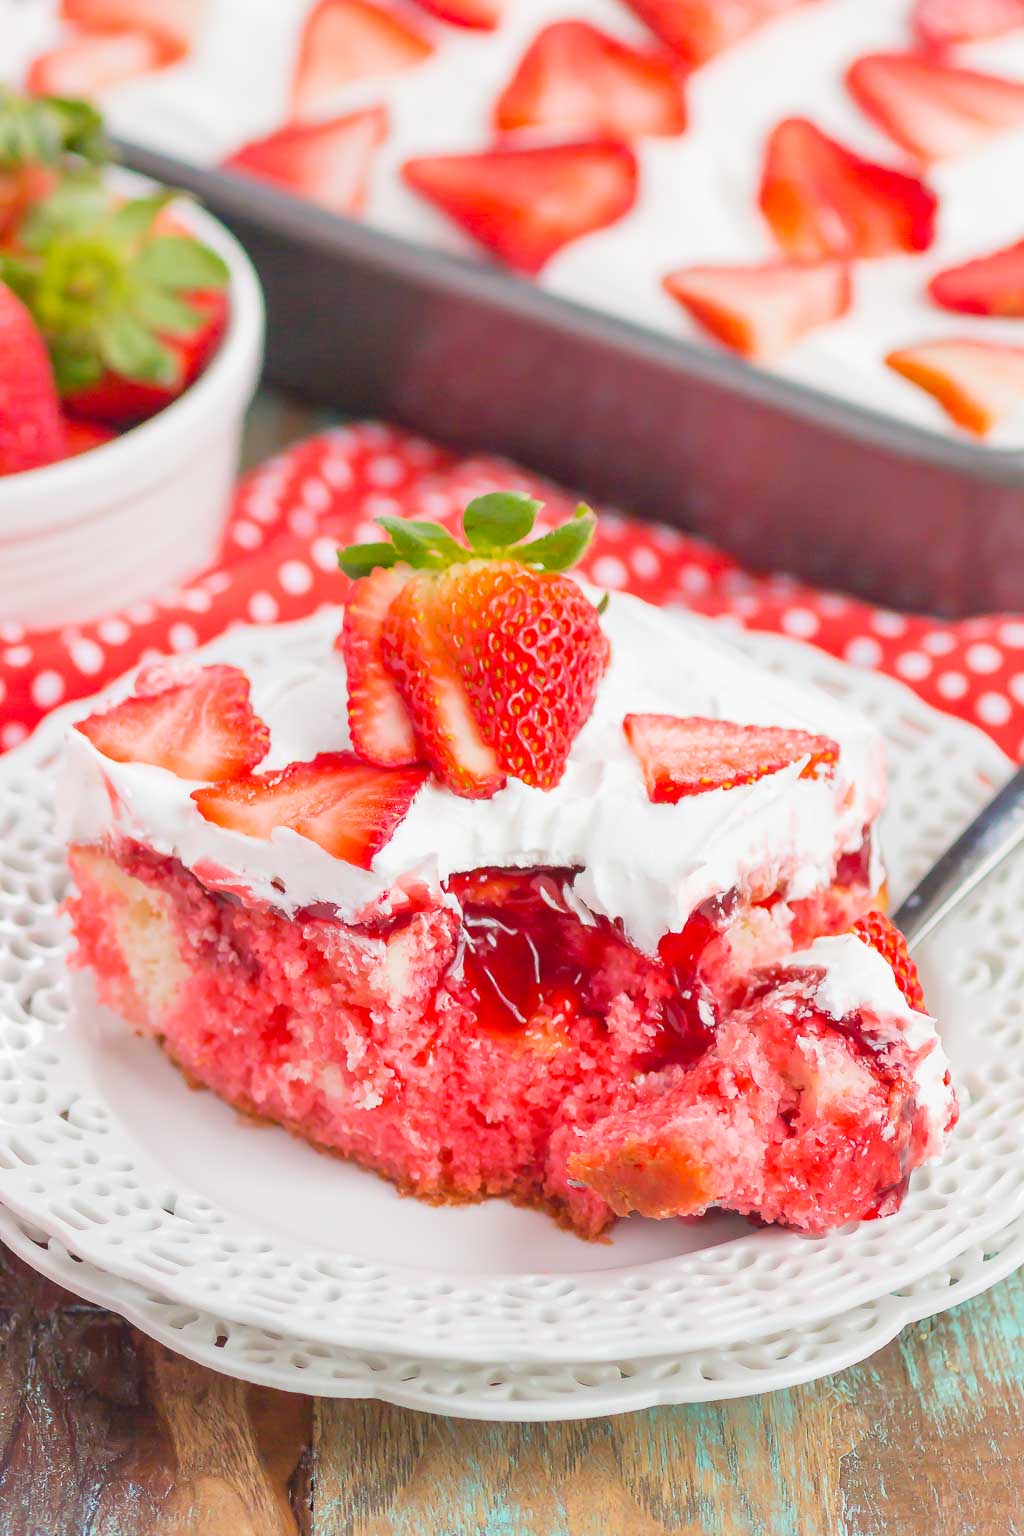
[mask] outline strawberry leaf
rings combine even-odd
[[[185,338],[194,335],[207,322],[203,312],[185,299],[156,287],[140,287],[135,296],[132,307],[133,312],[148,328],[169,336]]]
[[[90,178],[67,178],[51,196],[33,206],[20,225],[18,233],[19,243],[27,252],[42,253],[58,238],[96,225],[109,212],[110,194],[100,183]]]
[[[375,520],[391,537],[399,558],[415,568],[439,568],[466,560],[470,554],[448,531],[436,523],[382,516]]]
[[[179,365],[174,353],[167,347],[140,321],[128,314],[120,313],[109,318],[98,332],[99,353],[106,366],[124,378],[172,386],[178,381]]]
[[[463,518],[463,528],[469,544],[476,552],[489,553],[505,548],[527,538],[533,528],[537,514],[542,504],[524,493],[506,492],[493,492],[475,498],[466,508]]]
[[[174,235],[160,235],[148,243],[138,257],[135,270],[140,278],[166,288],[185,290],[223,287],[229,280],[229,270],[223,259],[213,250],[190,237]]]
[[[580,560],[591,542],[596,526],[596,515],[581,502],[570,521],[535,540],[517,546],[511,553],[524,564],[551,572],[566,571]]]
[[[380,542],[352,545],[338,552],[338,562],[341,569],[345,574],[355,580],[360,579],[379,567],[390,568],[398,562],[398,552],[393,543]]]
[[[103,138],[101,115],[87,102],[53,97],[25,97],[7,88],[0,87],[0,168],[8,170],[31,164],[58,165],[68,156],[78,156],[81,160],[97,163],[109,159],[109,147]]]
[[[159,215],[177,195],[172,191],[163,191],[146,197],[130,200],[116,209],[105,222],[103,233],[106,238],[131,246],[137,244],[152,228]]]

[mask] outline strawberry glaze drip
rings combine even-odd
[[[569,869],[532,869],[521,871],[486,869],[453,877],[449,886],[462,904],[465,939],[463,974],[477,996],[477,1017],[482,1029],[503,1036],[525,1031],[540,1014],[548,1025],[565,1028],[590,1008],[593,976],[613,959],[615,949],[630,949],[618,926],[606,918],[591,914],[589,923],[581,920],[579,907],[570,894],[576,871]],[[652,970],[667,972],[679,990],[664,1003],[664,1021],[652,1046],[652,1064],[691,1063],[708,1048],[716,1021],[713,1006],[695,977],[702,952],[717,930],[714,916],[721,920],[725,905],[719,901],[696,913],[681,935],[668,936],[678,943]]]

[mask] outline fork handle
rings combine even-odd
[[[1016,773],[943,854],[895,913],[893,919],[911,946],[920,942],[1015,849],[1024,842],[1024,767]]]

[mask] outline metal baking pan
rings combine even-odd
[[[505,453],[595,498],[702,534],[753,567],[782,570],[898,607],[952,616],[1024,607],[1024,451],[995,450],[934,434],[753,369],[738,359],[647,330],[554,297],[490,265],[455,258],[340,218],[249,179],[199,167],[132,145],[120,146],[128,166],[197,194],[244,242],[262,278],[268,306],[267,380],[343,413],[388,418],[457,447]]]

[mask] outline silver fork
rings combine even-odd
[[[942,855],[893,915],[893,921],[900,928],[911,947],[919,943],[1024,840],[1024,767],[1017,772]]]

